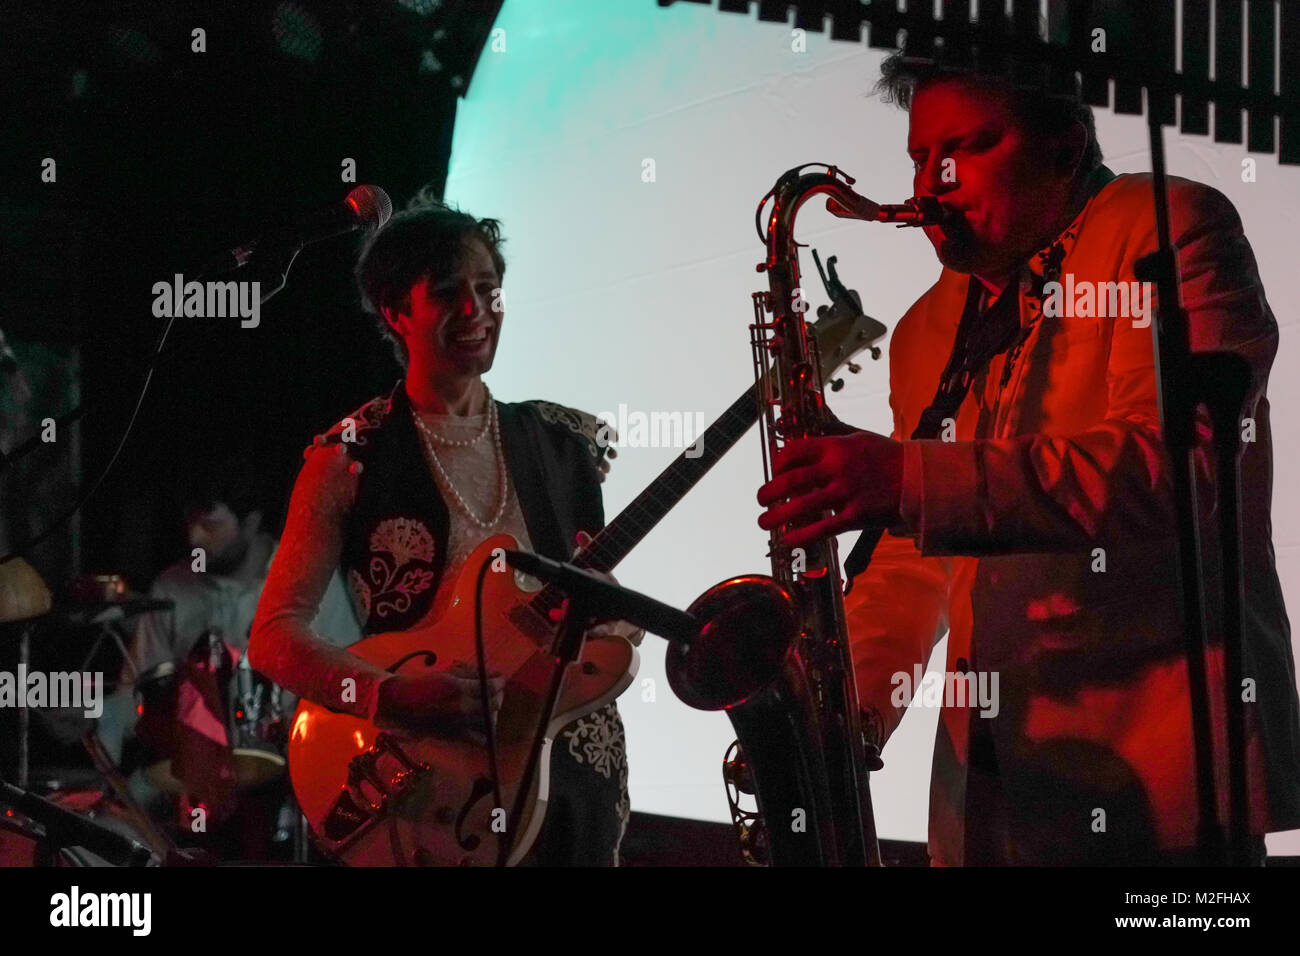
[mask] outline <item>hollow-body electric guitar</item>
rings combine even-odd
[[[552,614],[565,598],[554,586],[528,591],[515,573],[487,573],[483,593],[483,634],[488,670],[507,679],[496,723],[501,807],[497,805],[486,748],[466,739],[414,737],[380,729],[372,722],[303,701],[299,706],[290,733],[289,764],[294,793],[321,849],[348,865],[494,865],[504,833],[504,813],[513,805],[554,660],[548,652],[556,629]],[[609,572],[626,556],[757,420],[753,385],[601,532],[573,562],[590,570]],[[468,559],[447,597],[434,607],[429,626],[368,637],[348,648],[357,656],[399,674],[415,676],[476,662],[474,611],[476,574],[497,549],[518,547],[511,535],[497,535],[482,543]],[[531,848],[545,815],[552,738],[566,724],[611,702],[631,684],[638,660],[635,648],[621,636],[588,636],[578,661],[569,668],[507,864],[517,864]],[[839,284],[830,259],[832,306],[823,308],[814,326],[825,380],[838,370],[866,348],[876,357],[886,327],[861,312],[856,295]]]

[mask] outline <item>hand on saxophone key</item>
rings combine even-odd
[[[791,441],[776,454],[772,465],[774,478],[758,490],[758,503],[767,509],[759,518],[759,527],[768,530],[788,524],[783,540],[787,547],[799,547],[846,531],[881,525],[888,526],[898,522],[902,487],[903,443],[865,430],[849,429],[846,433]]]

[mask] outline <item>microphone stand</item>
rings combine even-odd
[[[259,248],[255,244],[245,247],[241,256],[223,253],[208,259],[197,274],[188,281],[205,282],[227,273],[238,270],[257,260],[260,253],[275,250],[268,258],[271,264],[267,270],[272,280],[262,283],[258,301],[263,304],[286,287],[289,269],[305,245],[299,241],[279,248],[268,246]],[[0,472],[45,444],[35,435],[6,453],[0,450]],[[170,358],[184,347],[164,348],[162,341],[146,362],[142,372],[149,373],[164,360]],[[86,407],[81,403],[56,418],[56,425],[63,426],[82,418]],[[37,542],[28,542],[14,553],[22,554]]]
[[[1163,437],[1170,459],[1179,546],[1178,565],[1193,729],[1198,800],[1197,850],[1201,865],[1249,865],[1249,845],[1242,680],[1242,584],[1239,468],[1241,445],[1237,438],[1243,408],[1253,382],[1250,366],[1239,354],[1226,351],[1191,353],[1187,316],[1181,305],[1175,255],[1170,233],[1162,122],[1149,104],[1147,114],[1151,152],[1158,249],[1135,264],[1137,278],[1156,282],[1157,296],[1153,345]],[[1205,403],[1212,419],[1223,606],[1218,624],[1223,643],[1224,663],[1223,694],[1227,717],[1228,829],[1220,824],[1205,652],[1209,645],[1206,611],[1206,580],[1196,487],[1195,438],[1196,406]]]
[[[252,280],[261,282],[260,302],[264,303],[285,288],[289,271],[297,256],[305,246],[304,242],[295,240],[284,244],[254,242],[233,252],[224,252],[209,259],[202,270],[201,277],[207,278],[238,271],[250,265],[264,265],[266,275],[271,277],[270,281]],[[264,273],[255,268],[260,275]]]
[[[0,801],[17,809],[43,826],[48,840],[55,849],[71,846],[82,846],[111,863],[121,866],[144,867],[152,862],[154,854],[149,848],[100,824],[61,807],[31,792],[0,780]]]
[[[505,837],[499,844],[497,866],[504,866],[517,838],[519,819],[535,778],[547,729],[554,715],[563,681],[569,666],[578,660],[585,642],[585,631],[597,617],[591,611],[589,602],[580,597],[570,596],[551,647],[554,664],[530,749],[508,817]]]
[[[168,321],[143,370],[144,380],[136,400],[135,407],[108,463],[90,486],[73,505],[55,518],[44,529],[12,549],[8,555],[0,556],[0,563],[25,555],[49,537],[86,504],[112,469],[126,444],[150,386],[154,371],[165,361],[184,351],[184,346],[164,347],[177,317],[173,316]],[[275,278],[259,291],[260,303],[264,303],[285,287],[289,269],[305,243],[296,242],[281,248],[279,261],[270,269]],[[7,455],[0,451],[0,473],[45,444],[34,434]],[[219,272],[214,271],[222,257],[215,257],[209,261],[193,281],[207,281]],[[61,424],[80,419],[86,407],[80,403],[55,420]],[[230,261],[235,269],[242,268],[248,260],[248,256]]]

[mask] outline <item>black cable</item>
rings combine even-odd
[[[201,339],[197,341],[180,341],[150,356],[140,367],[127,369],[125,375],[146,374],[152,369],[160,368],[173,359],[185,356],[194,347],[200,345],[212,346],[212,342]],[[42,428],[7,453],[0,449],[0,471],[5,470],[45,443],[41,438]],[[52,419],[57,430],[85,417],[87,407],[82,403]],[[83,352],[95,342],[93,338],[87,341],[75,344],[75,348]],[[214,335],[215,331],[209,328],[206,334]],[[221,341],[229,342],[228,338]]]
[[[148,370],[127,424],[106,466],[71,507],[55,519],[43,530],[0,558],[0,566],[20,557],[47,539],[84,506],[96,492],[115,465],[125,446],[149,389],[155,369],[154,365],[177,318],[173,315],[166,325],[151,355]],[[79,415],[81,411],[79,407],[73,411]]]
[[[145,378],[128,422],[108,463],[81,496],[43,530],[0,558],[0,566],[22,556],[51,536],[90,500],[114,467],[124,448],[147,395],[155,371],[161,358],[171,358],[185,354],[186,344],[182,343],[163,356],[163,351],[168,336],[178,316],[172,314],[147,361]],[[279,273],[268,286],[269,290],[261,294],[262,304],[281,290],[287,281],[288,272],[302,247],[296,246],[285,251],[283,263],[273,270],[272,275]],[[0,458],[0,472],[37,445],[34,437],[24,444],[18,454]],[[84,409],[80,405],[63,416],[70,419],[81,416]],[[206,281],[210,271],[204,270],[193,281]]]
[[[40,437],[43,427],[21,444],[15,446],[11,453],[6,453],[0,448],[0,472],[8,467],[11,463],[24,457],[40,445],[45,444]],[[79,404],[72,409],[53,419],[57,430],[83,417],[85,410],[84,404]]]

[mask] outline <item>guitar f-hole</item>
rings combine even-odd
[[[421,656],[425,658],[424,663],[426,667],[431,667],[437,662],[437,653],[427,650],[417,650],[403,656],[386,669],[391,673],[396,673],[403,664],[412,659]]]

